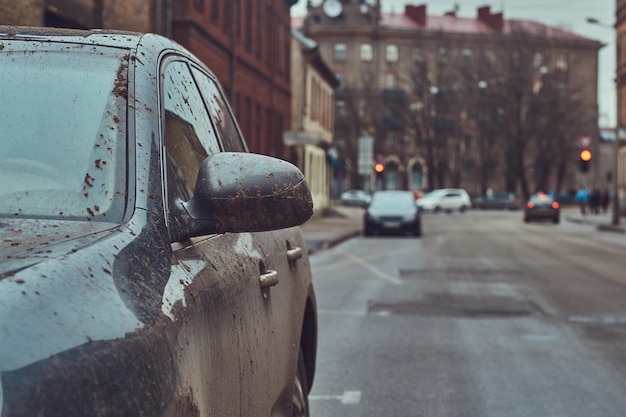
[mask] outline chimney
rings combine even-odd
[[[502,12],[493,14],[491,13],[490,6],[483,6],[478,8],[478,20],[486,24],[490,28],[499,33],[502,33],[504,28],[504,20]]]
[[[426,26],[427,22],[427,14],[426,5],[412,6],[414,5],[405,5],[405,15],[418,24],[422,26]]]

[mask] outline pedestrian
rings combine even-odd
[[[581,187],[577,192],[575,198],[579,203],[582,216],[583,215],[585,215],[587,211],[587,206],[589,202],[590,195],[589,190],[585,187]]]
[[[589,200],[589,204],[590,212],[593,214],[599,214],[600,200],[601,196],[601,192],[599,188],[598,187],[594,187],[593,191],[591,193]]]
[[[610,200],[610,194],[608,188],[609,187],[604,187],[600,199],[600,204],[602,208],[602,213],[607,213]]]

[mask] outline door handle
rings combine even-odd
[[[303,254],[303,249],[300,247],[295,247],[295,248],[287,250],[287,258],[289,262],[292,262],[302,258]]]
[[[266,272],[260,275],[260,285],[261,289],[263,289],[271,287],[277,285],[279,282],[278,272],[274,270],[267,270]]]

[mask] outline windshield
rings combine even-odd
[[[415,207],[415,201],[412,193],[408,192],[399,192],[397,193],[385,192],[374,193],[373,199],[371,205],[372,208],[390,207],[397,208],[410,208]]]
[[[59,218],[85,220],[119,221],[123,213],[126,189],[125,165],[126,145],[126,91],[127,69],[125,51],[107,48],[65,44],[62,50],[53,45],[22,41],[3,42],[4,47],[0,52],[0,89],[5,104],[0,115],[1,136],[0,159],[0,215],[15,217]]]

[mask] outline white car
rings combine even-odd
[[[418,200],[417,203],[418,207],[424,211],[438,212],[443,211],[449,212],[456,211],[463,212],[471,207],[471,200],[468,193],[464,189],[452,188],[446,188],[444,189],[437,189],[427,193]]]

